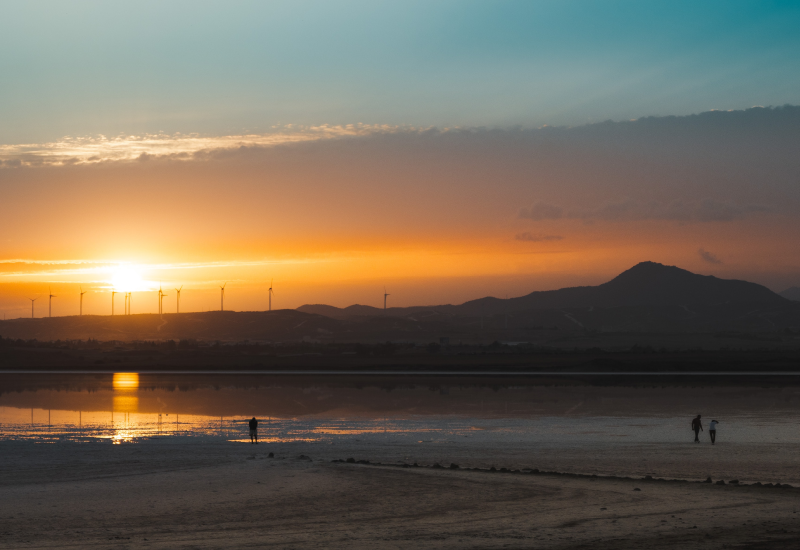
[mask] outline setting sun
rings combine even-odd
[[[135,265],[125,264],[121,264],[112,270],[112,274],[111,283],[115,291],[122,292],[142,291],[150,289],[150,284],[142,278],[141,272],[141,268]]]

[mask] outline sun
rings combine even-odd
[[[147,283],[142,277],[141,272],[141,268],[135,265],[129,264],[121,264],[113,269],[111,283],[115,291],[122,292],[127,292],[148,290],[149,287]]]

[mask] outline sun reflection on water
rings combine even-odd
[[[129,413],[138,411],[138,397],[134,395],[113,395],[113,412]]]
[[[139,386],[139,373],[128,373],[122,372],[120,373],[114,373],[113,378],[113,388],[120,391],[131,390],[136,390]]]

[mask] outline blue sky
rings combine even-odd
[[[800,103],[800,2],[749,2],[535,1],[507,2],[443,1],[431,2],[199,2],[4,2],[0,31],[0,144],[35,143],[71,136],[184,132],[211,135],[268,132],[272,126],[363,123],[423,126],[501,126],[577,125],[609,119],[622,120],[651,115],[679,115],[711,110]]]

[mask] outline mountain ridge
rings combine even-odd
[[[800,301],[800,287],[794,286],[779,293],[779,295],[789,300],[794,301]]]
[[[228,311],[102,316],[76,316],[0,321],[2,340],[66,341],[71,340],[138,341],[200,340],[207,342],[348,342],[355,343],[398,342],[426,344],[440,340],[478,344],[496,341],[525,342],[535,346],[556,347],[594,346],[621,341],[617,335],[627,334],[625,341],[636,343],[647,334],[660,336],[656,340],[676,347],[692,339],[685,335],[707,334],[703,345],[720,346],[762,345],[800,346],[800,302],[790,301],[758,284],[695,274],[673,266],[643,262],[600,285],[534,292],[517,298],[503,299],[488,297],[453,305],[382,308],[356,304],[343,309],[325,305],[307,305],[297,309],[241,312]]]
[[[477,316],[492,315],[529,310],[600,307],[607,308],[627,306],[706,306],[728,303],[752,304],[767,307],[784,305],[787,299],[756,283],[696,274],[678,267],[647,261],[637,264],[601,285],[570,287],[547,291],[536,291],[520,297],[505,299],[487,297],[471,300],[458,305],[415,306],[387,308],[386,314],[392,316],[412,315],[424,311]],[[383,309],[355,304],[342,309],[322,304],[306,304],[296,310],[341,319],[359,316],[383,314]]]

